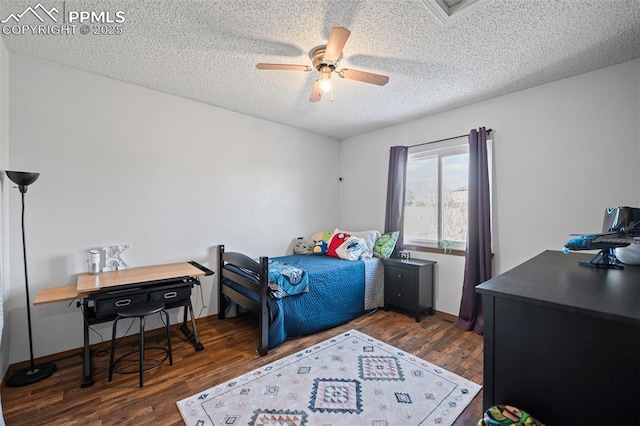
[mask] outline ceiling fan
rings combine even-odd
[[[326,93],[332,90],[331,76],[334,71],[339,77],[384,86],[389,80],[388,76],[350,69],[337,69],[339,62],[342,57],[342,50],[350,35],[350,31],[342,27],[333,27],[330,34],[326,45],[321,45],[314,48],[309,52],[309,56],[312,62],[312,66],[304,65],[257,63],[256,67],[260,70],[279,70],[302,71],[308,72],[316,69],[321,74],[316,80],[310,95],[309,101],[316,102],[320,100],[323,93]]]

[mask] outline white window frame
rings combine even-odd
[[[413,158],[437,157],[438,161],[438,213],[437,226],[438,240],[432,240],[421,238],[413,238],[405,233],[404,238],[404,244],[436,249],[442,249],[446,252],[452,250],[466,250],[466,241],[454,241],[452,246],[443,246],[441,242],[444,228],[442,197],[443,159],[446,157],[468,153],[469,148],[466,137],[458,138],[441,144],[439,143],[432,146],[426,145],[413,147],[409,149],[409,161]]]
[[[454,241],[452,246],[444,245],[442,238],[444,227],[442,197],[442,188],[443,158],[454,155],[469,153],[469,145],[467,136],[429,145],[419,145],[409,148],[409,161],[413,158],[438,157],[438,240],[430,240],[422,238],[413,238],[405,233],[404,238],[404,245],[413,246],[442,250],[446,253],[452,250],[461,251],[466,251],[466,241]],[[491,204],[491,215],[493,215],[493,139],[487,139],[487,154],[489,178],[489,188]]]

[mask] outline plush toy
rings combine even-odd
[[[315,241],[305,238],[299,237],[296,241],[293,250],[295,254],[309,255],[314,253],[315,247]]]
[[[524,411],[512,406],[506,405],[496,405],[498,406],[493,406],[486,410],[482,419],[478,422],[477,426],[544,426],[543,424]]]
[[[327,256],[340,257],[336,251],[338,247],[342,245],[347,238],[351,235],[343,231],[338,233],[334,234],[328,244]]]
[[[321,240],[326,242],[330,240],[333,234],[333,232],[329,231],[320,231],[311,235],[310,238],[311,239],[315,241],[319,241]]]
[[[327,244],[324,240],[320,240],[316,242],[313,250],[313,254],[316,255],[325,255],[327,251]]]

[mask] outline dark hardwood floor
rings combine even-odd
[[[6,425],[182,425],[182,419],[175,402],[330,337],[353,328],[429,361],[482,385],[482,362],[483,356],[482,337],[456,328],[449,321],[432,316],[424,318],[419,324],[408,314],[380,310],[333,329],[309,336],[291,339],[271,351],[264,357],[259,357],[256,352],[257,334],[255,319],[250,316],[221,320],[214,316],[198,319],[201,340],[205,347],[205,351],[197,352],[183,338],[176,325],[172,329],[174,366],[165,365],[145,372],[145,388],[139,388],[137,374],[125,375],[115,374],[112,383],[107,382],[109,356],[107,351],[103,351],[101,356],[94,356],[94,386],[84,389],[80,388],[82,376],[82,358],[78,349],[55,358],[58,370],[52,377],[28,386],[16,388],[1,387],[2,408]],[[454,424],[469,426],[476,424],[482,413],[482,390]],[[147,332],[147,342],[162,345],[163,328]],[[126,352],[137,341],[128,337],[118,346],[117,354]],[[108,343],[94,345],[97,350],[108,349]]]

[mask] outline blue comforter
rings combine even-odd
[[[272,317],[269,332],[269,349],[277,346],[288,338],[318,332],[347,322],[364,314],[365,268],[363,261],[351,261],[325,256],[292,255],[270,259],[305,270],[308,276],[308,292],[277,299],[270,297],[269,302]],[[256,301],[258,296],[254,294],[244,294]],[[225,284],[237,288],[225,279]]]

